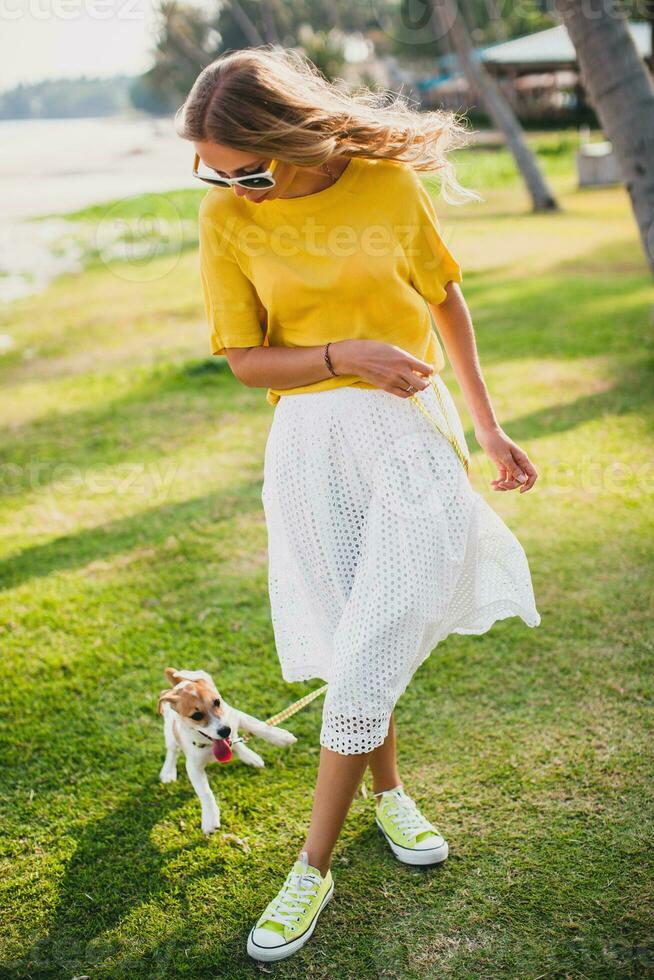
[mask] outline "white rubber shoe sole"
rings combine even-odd
[[[388,843],[396,858],[405,864],[423,866],[437,864],[441,863],[447,859],[449,850],[446,840],[440,845],[433,847],[419,849],[413,848],[407,848],[396,843],[392,840],[383,827],[376,816],[375,821],[382,834]]]
[[[304,946],[311,937],[321,913],[333,896],[334,888],[333,881],[331,887],[324,897],[311,923],[301,935],[289,942],[284,942],[280,933],[280,944],[272,947],[258,945],[253,939],[253,935],[257,927],[253,926],[248,937],[247,946],[247,952],[254,959],[265,962],[271,962],[283,959],[292,955]]]

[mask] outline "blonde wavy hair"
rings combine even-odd
[[[417,171],[433,174],[438,178],[441,194],[446,201],[458,204],[480,196],[459,184],[448,152],[468,144],[468,129],[456,113],[445,111],[419,111],[409,105],[403,96],[390,91],[364,88],[347,92],[338,81],[328,81],[303,52],[271,44],[226,52],[203,69],[174,119],[178,136],[191,141],[211,141],[243,151],[251,151],[299,166],[319,166],[335,155],[403,161]]]

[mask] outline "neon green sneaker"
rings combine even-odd
[[[412,798],[406,794],[401,785],[372,795],[382,799],[376,806],[376,822],[394,854],[401,862],[412,865],[428,865],[440,863],[448,857],[448,844],[433,825],[420,812]]]
[[[319,869],[308,865],[308,851],[302,851],[276,897],[272,899],[250,932],[247,943],[247,953],[255,959],[268,962],[286,958],[300,949],[311,937],[320,913],[333,896],[334,884],[330,869],[323,878]]]

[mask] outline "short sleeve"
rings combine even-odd
[[[447,298],[445,287],[449,281],[462,282],[462,272],[459,264],[441,237],[439,222],[432,199],[417,173],[412,169],[411,173],[414,186],[414,204],[409,257],[412,283],[417,291],[430,303],[438,305]]]
[[[265,311],[252,282],[241,269],[225,236],[221,234],[220,220],[209,195],[204,198],[199,210],[199,249],[201,278],[206,316],[211,332],[211,350],[213,354],[224,354],[225,348],[259,346],[264,343],[264,331],[262,323],[265,317]]]

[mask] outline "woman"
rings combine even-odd
[[[320,738],[320,760],[310,825],[297,861],[249,934],[247,950],[256,960],[277,960],[293,954],[308,940],[334,888],[330,867],[332,851],[366,766],[372,771],[377,823],[396,858],[408,864],[436,864],[447,857],[447,843],[406,792],[397,767],[394,707],[417,668],[449,633],[483,633],[498,619],[519,615],[529,627],[539,624],[526,557],[516,538],[468,482],[465,437],[450,394],[438,375],[445,362],[432,323],[432,312],[474,421],[476,441],[497,467],[496,491],[530,490],[538,476],[529,458],[498,425],[479,367],[472,323],[460,287],[461,269],[441,238],[433,204],[417,173],[438,171],[444,196],[457,200],[473,196],[458,184],[446,151],[461,143],[463,130],[451,113],[416,113],[398,97],[390,102],[378,93],[345,94],[297,52],[266,46],[227,53],[203,70],[178,114],[178,133],[195,144],[197,175],[213,184],[200,208],[201,276],[214,353],[225,355],[234,374],[245,385],[267,387],[267,399],[275,408],[266,446],[262,498],[268,531],[271,616],[284,680],[320,678],[328,682]]]

